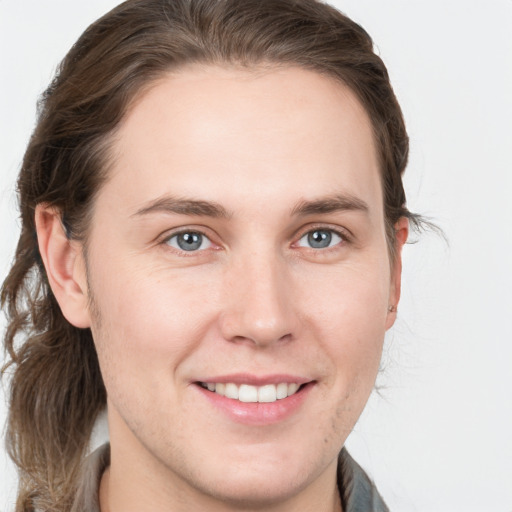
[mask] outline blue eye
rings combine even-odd
[[[188,252],[203,250],[208,248],[212,245],[210,240],[206,236],[201,233],[192,231],[182,232],[174,235],[167,239],[166,243],[170,246],[176,249]]]
[[[309,232],[302,236],[297,244],[302,247],[307,247],[315,249],[325,249],[336,245],[343,241],[343,240],[339,234],[332,230],[326,229],[317,229]]]

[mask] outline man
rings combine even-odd
[[[408,235],[408,217],[401,179],[407,158],[407,134],[384,67],[364,30],[333,9],[317,2],[153,1],[129,0],[91,26],[68,55],[49,91],[20,175],[20,200],[24,223],[16,262],[4,285],[2,299],[11,309],[11,327],[5,342],[11,348],[27,311],[31,322],[25,342],[12,356],[17,368],[13,378],[9,432],[13,457],[20,469],[19,509],[88,510],[361,510],[387,510],[372,484],[342,448],[371,391],[379,365],[384,333],[394,322],[400,291],[400,251]],[[83,460],[94,419],[107,403],[111,444]],[[37,288],[24,297],[33,305],[28,311],[19,300],[36,262],[41,277]]]

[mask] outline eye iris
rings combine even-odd
[[[316,248],[328,248],[332,240],[332,234],[328,231],[318,230],[312,232],[308,234],[308,242],[311,247]]]
[[[177,236],[177,241],[178,245],[182,250],[187,251],[191,251],[196,250],[200,248],[202,244],[202,235],[198,233],[189,232],[187,233],[182,233]]]

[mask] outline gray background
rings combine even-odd
[[[382,371],[378,381],[383,389],[373,396],[347,444],[357,460],[371,473],[393,512],[512,512],[512,270],[512,0],[438,0],[340,0],[332,3],[364,26],[373,37],[389,69],[398,96],[404,110],[413,146],[406,181],[410,209],[431,216],[447,232],[449,247],[436,236],[423,236],[419,243],[406,247],[403,296],[397,323],[387,338]],[[50,79],[58,61],[88,24],[119,2],[112,0],[68,1],[0,0],[0,210],[2,241],[0,247],[0,276],[5,276],[16,242],[18,230],[13,183],[35,118],[35,101]],[[4,452],[0,449],[0,511],[12,511],[16,476]],[[0,389],[0,423],[5,421],[4,388]]]

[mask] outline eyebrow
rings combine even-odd
[[[204,216],[216,218],[228,218],[231,216],[226,209],[217,203],[208,201],[183,198],[179,198],[166,196],[152,201],[135,212],[134,216],[142,216],[154,213],[161,213],[176,214],[194,216]]]
[[[367,203],[359,198],[351,195],[339,194],[330,196],[309,201],[303,200],[296,204],[292,211],[292,215],[297,216],[304,216],[318,214],[327,214],[336,212],[351,211],[359,211],[365,213],[369,213],[369,207]]]
[[[152,201],[135,212],[132,216],[142,216],[155,213],[162,213],[195,216],[203,216],[215,218],[229,218],[233,216],[224,207],[217,203],[209,201],[186,198],[179,198],[167,196]],[[326,214],[345,211],[360,211],[368,214],[369,208],[366,202],[352,195],[338,194],[337,195],[329,196],[312,200],[303,200],[298,202],[291,211],[291,216],[298,216],[300,217],[317,214]]]

